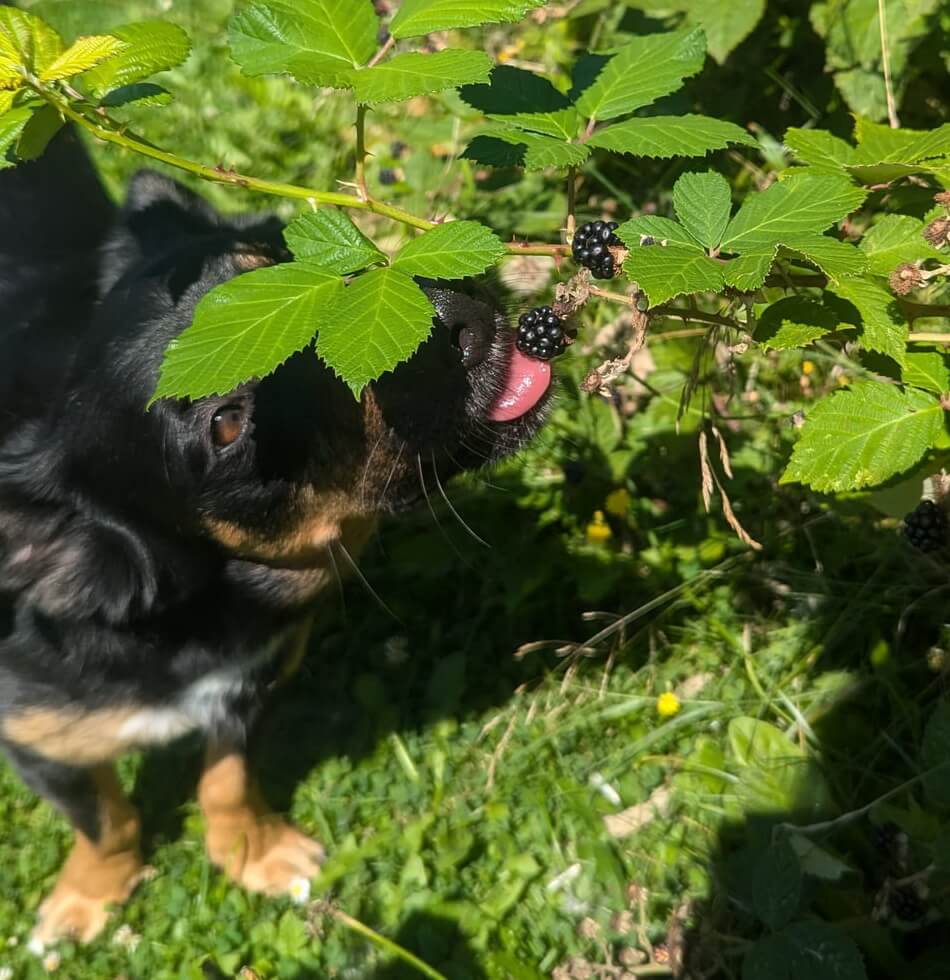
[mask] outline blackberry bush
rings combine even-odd
[[[583,225],[576,231],[572,241],[572,255],[577,263],[589,269],[596,279],[611,279],[615,272],[614,260],[610,250],[610,246],[620,246],[624,244],[614,233],[618,226],[617,222],[597,220]]]
[[[517,333],[516,346],[518,350],[529,356],[544,360],[549,360],[564,352],[567,344],[563,323],[560,317],[548,306],[534,308],[521,316]]]
[[[903,533],[910,544],[924,552],[934,552],[945,546],[947,539],[948,519],[943,509],[932,500],[924,500],[910,513],[904,519]]]

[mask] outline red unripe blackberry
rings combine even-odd
[[[606,222],[599,220],[587,223],[577,229],[572,240],[572,254],[575,261],[590,270],[595,279],[611,279],[615,272],[614,260],[609,247],[623,246],[623,242],[613,233],[619,225],[615,222]]]
[[[524,354],[543,360],[549,360],[564,352],[566,346],[565,333],[561,318],[554,313],[550,306],[533,308],[520,317],[515,347]]]
[[[948,519],[943,509],[932,500],[924,500],[910,513],[904,519],[903,534],[910,544],[922,551],[927,552],[937,551],[945,546],[947,541]]]

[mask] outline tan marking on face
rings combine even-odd
[[[4,737],[49,759],[80,766],[92,765],[113,759],[134,747],[135,743],[122,734],[123,726],[140,710],[141,706],[129,705],[88,711],[77,708],[30,708],[8,715],[3,721],[2,729]]]
[[[276,264],[276,260],[269,256],[263,254],[250,252],[235,252],[232,256],[236,268],[242,272],[255,270],[259,268],[271,266]]]
[[[246,757],[231,748],[211,745],[198,789],[198,798],[206,823],[206,846],[210,860],[217,865],[233,880],[249,890],[273,895],[290,893],[300,879],[307,881],[317,873],[323,854],[322,847],[271,812],[262,799],[248,771]]]
[[[33,938],[44,945],[66,938],[74,938],[84,943],[92,940],[107,924],[110,904],[125,902],[144,875],[139,849],[140,823],[137,811],[124,796],[111,767],[101,766],[90,771],[98,793],[99,836],[94,841],[77,831],[72,850],[51,893],[40,907]]]

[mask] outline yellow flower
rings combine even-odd
[[[506,46],[500,50],[497,56],[498,62],[503,64],[512,60],[518,56],[525,46],[523,40],[520,40],[515,43]]]
[[[668,718],[677,714],[681,708],[681,702],[674,692],[665,692],[658,697],[656,704],[657,713],[664,718]]]
[[[586,526],[586,537],[589,543],[594,544],[602,544],[609,540],[612,536],[612,531],[606,520],[603,512],[598,510],[594,513],[592,521]]]
[[[842,387],[848,386],[852,382],[849,376],[845,374],[840,374],[837,379],[837,386]]]
[[[628,491],[623,488],[618,488],[610,493],[606,498],[605,503],[605,509],[608,513],[618,517],[625,517],[628,513],[631,503],[631,497]]]
[[[290,882],[289,894],[292,901],[298,904],[303,904],[309,899],[311,890],[310,880],[302,877],[296,877]]]
[[[805,360],[802,364],[801,373],[807,376],[813,373],[815,366],[813,362],[809,360]]]

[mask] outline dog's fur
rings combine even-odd
[[[160,402],[146,412],[165,346],[190,322],[196,303],[208,290],[245,271],[289,259],[277,220],[259,217],[224,218],[183,186],[148,170],[134,177],[123,208],[113,209],[74,134],[65,131],[41,160],[0,174],[0,743],[26,783],[65,813],[76,829],[75,847],[41,912],[34,940],[44,944],[69,934],[88,941],[104,926],[107,903],[125,899],[140,876],[137,814],[118,789],[110,764],[118,755],[199,729],[209,737],[208,761],[198,789],[211,859],[245,887],[279,894],[316,870],[320,847],[267,811],[254,790],[243,756],[259,703],[279,677],[290,673],[306,644],[314,597],[366,542],[378,513],[400,511],[416,502],[424,483],[497,458],[519,447],[539,426],[543,407],[505,425],[486,420],[511,356],[512,334],[491,298],[463,285],[426,284],[439,316],[430,339],[410,361],[369,388],[358,402],[309,349],[267,377],[221,397]],[[229,445],[215,445],[222,412],[239,436]]]

